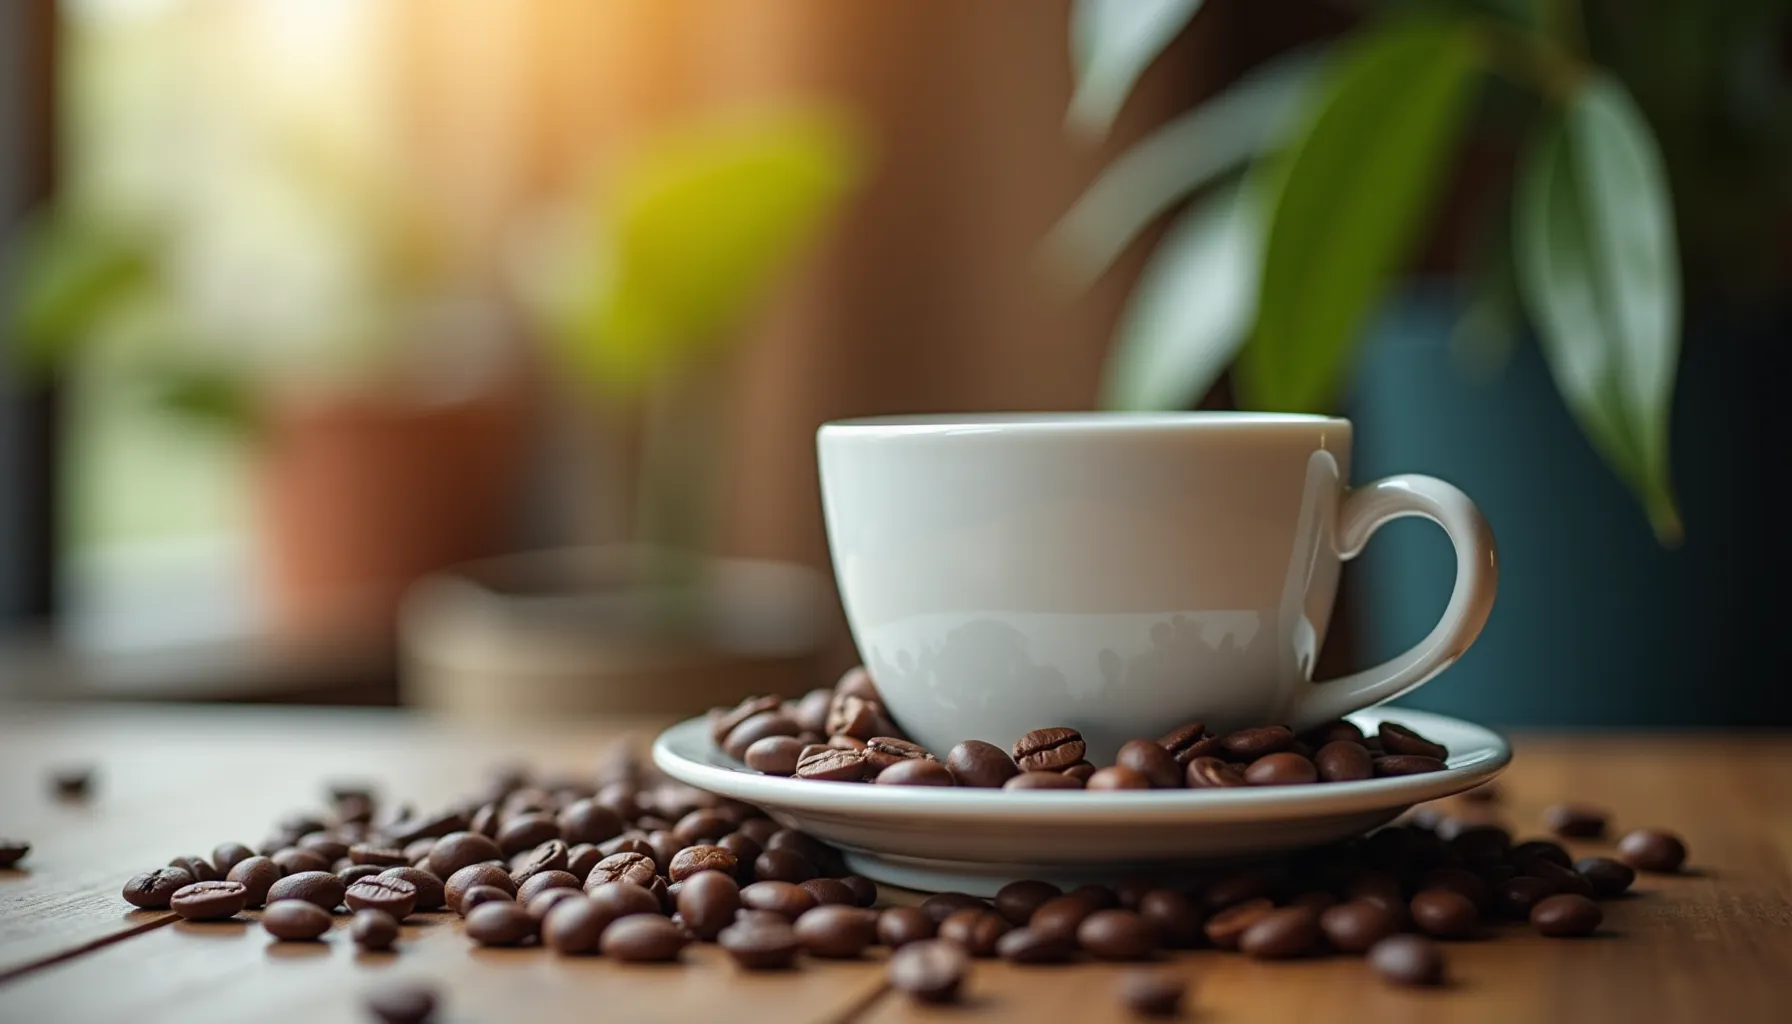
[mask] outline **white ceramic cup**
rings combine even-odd
[[[1089,759],[1106,764],[1126,739],[1157,736],[1196,718],[1215,731],[1279,722],[1301,730],[1410,691],[1449,666],[1476,638],[1490,612],[1497,585],[1496,546],[1482,514],[1461,490],[1433,477],[1403,474],[1347,489],[1352,425],[1341,418],[1253,413],[1110,414],[1064,413],[884,417],[828,423],[818,433],[822,496],[836,576],[858,649],[896,719],[915,740],[941,753],[970,737],[1006,746],[1034,727],[1074,726],[1089,740]],[[1341,561],[1355,556],[1378,527],[1401,516],[1423,516],[1441,525],[1454,545],[1458,571],[1442,620],[1418,645],[1386,663],[1330,681],[1311,681],[1331,613]]]

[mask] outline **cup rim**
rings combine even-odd
[[[1050,433],[1084,431],[1138,433],[1229,430],[1327,426],[1350,429],[1348,418],[1314,414],[1246,411],[1138,412],[1061,411],[1057,412],[983,412],[904,414],[857,417],[824,422],[820,434],[893,435],[1020,433]]]

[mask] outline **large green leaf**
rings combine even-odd
[[[1079,291],[1103,274],[1137,234],[1171,206],[1210,181],[1283,142],[1302,107],[1301,101],[1321,63],[1316,52],[1301,51],[1268,64],[1196,108],[1166,124],[1118,157],[1089,188],[1046,238],[1045,255],[1053,270]]]
[[[1197,13],[1204,0],[1074,0],[1070,25],[1072,54],[1077,80],[1067,119],[1073,129],[1097,139],[1105,135],[1141,74]]]
[[[1455,24],[1423,21],[1395,23],[1372,31],[1341,59],[1306,130],[1262,180],[1271,208],[1255,334],[1242,353],[1239,380],[1246,405],[1265,409],[1324,411],[1332,406],[1365,323],[1426,217],[1439,177],[1464,119],[1480,59],[1480,44],[1472,29]]]
[[[1589,76],[1568,103],[1561,120],[1546,127],[1528,157],[1520,184],[1514,230],[1519,289],[1560,392],[1596,447],[1643,500],[1656,532],[1665,541],[1677,540],[1681,527],[1669,476],[1668,424],[1679,351],[1680,275],[1670,195],[1654,137],[1622,85],[1597,72]]]
[[[1167,234],[1144,269],[1120,323],[1104,377],[1104,407],[1134,410],[1184,409],[1201,398],[1231,362],[1248,333],[1255,313],[1262,227],[1250,195],[1235,187],[1204,198],[1183,214]]]
[[[155,269],[148,248],[132,236],[91,220],[48,210],[34,218],[15,237],[6,258],[7,281],[4,305],[12,309],[12,326],[21,347],[16,356],[28,366],[41,371],[72,358],[74,351],[106,320],[131,303],[144,299],[156,288]]]

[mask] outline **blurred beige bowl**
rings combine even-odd
[[[419,581],[405,600],[400,627],[403,660],[402,697],[407,704],[456,716],[526,718],[563,714],[694,713],[756,693],[798,693],[821,684],[820,650],[825,641],[829,599],[826,579],[804,566],[768,561],[699,558],[683,586],[652,585],[652,566],[665,557],[645,547],[608,547],[541,551],[475,562]]]

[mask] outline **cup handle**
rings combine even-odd
[[[1390,700],[1422,685],[1452,664],[1476,640],[1491,610],[1499,581],[1495,540],[1482,513],[1463,491],[1448,483],[1426,475],[1407,474],[1384,478],[1346,492],[1337,519],[1337,544],[1341,559],[1356,558],[1374,532],[1389,521],[1406,516],[1422,516],[1441,526],[1452,541],[1458,566],[1451,596],[1439,622],[1421,642],[1387,662],[1336,679],[1308,685],[1293,703],[1287,724],[1300,732],[1371,705]]]

